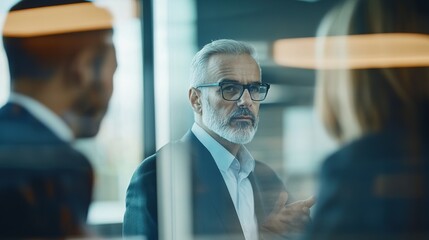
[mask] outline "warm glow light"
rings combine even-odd
[[[422,34],[400,33],[390,33],[386,34],[378,34],[358,35],[309,38],[285,39],[276,41],[273,46],[273,55],[274,61],[278,64],[289,67],[316,69],[328,69],[347,68],[352,69],[375,68],[402,67],[410,67],[429,66],[429,35]]]
[[[107,29],[112,28],[113,22],[111,14],[105,9],[97,7],[91,3],[79,3],[77,4],[71,4],[45,7],[13,11],[8,14],[5,23],[3,31],[3,36],[10,37],[31,37],[47,35],[95,30]]]

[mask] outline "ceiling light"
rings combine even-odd
[[[273,49],[273,59],[277,64],[289,67],[316,69],[343,68],[349,68],[353,69],[366,68],[406,67],[429,66],[429,35],[408,33],[389,33],[385,34],[375,34],[308,38],[284,39],[274,42]]]

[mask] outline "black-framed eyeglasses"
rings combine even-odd
[[[229,101],[236,101],[241,98],[243,94],[245,89],[247,89],[249,93],[252,100],[255,101],[263,101],[266,97],[268,93],[269,87],[270,89],[270,84],[266,83],[255,83],[245,84],[245,85],[233,82],[218,82],[216,83],[203,84],[196,86],[196,88],[209,87],[220,87],[223,99]]]

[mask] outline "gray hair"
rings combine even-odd
[[[196,53],[191,63],[190,74],[190,83],[191,87],[195,87],[199,84],[207,82],[206,75],[206,71],[209,60],[211,56],[218,54],[223,54],[238,55],[247,54],[253,57],[260,68],[259,64],[257,61],[256,53],[254,47],[249,44],[245,42],[228,39],[221,39],[212,42],[204,46],[200,51]]]

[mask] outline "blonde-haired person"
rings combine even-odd
[[[429,149],[429,68],[425,64],[415,65],[387,60],[378,65],[362,67],[356,67],[345,57],[350,55],[347,43],[337,45],[337,48],[326,48],[327,36],[370,34],[386,34],[386,47],[389,40],[389,33],[406,33],[429,34],[429,2],[425,0],[346,0],[331,11],[322,22],[318,33],[322,40],[319,50],[322,56],[344,57],[342,64],[318,71],[316,104],[326,128],[343,146],[323,163],[320,175],[318,202],[312,223],[304,239],[429,239]]]

